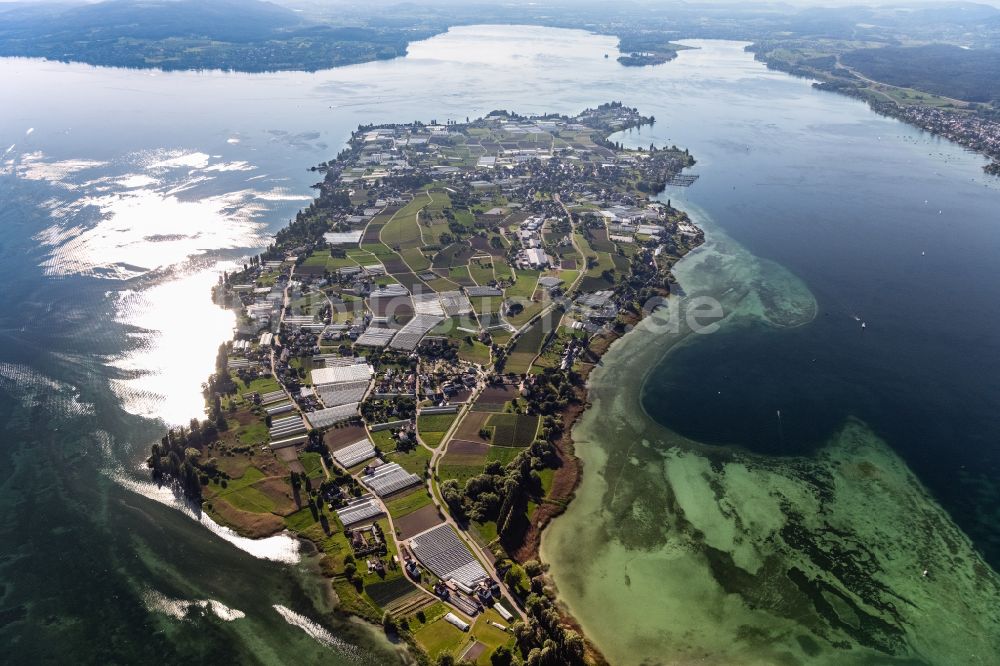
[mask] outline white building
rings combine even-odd
[[[530,248],[523,251],[528,264],[533,267],[543,267],[548,265],[548,258],[543,250],[538,248]]]

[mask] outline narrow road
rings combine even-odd
[[[429,466],[430,472],[427,485],[435,504],[445,518],[445,522],[453,527],[461,539],[488,573],[495,568],[490,564],[494,561],[491,555],[487,554],[470,533],[455,521],[443,499],[437,482],[438,468],[441,460],[446,453],[448,445],[465,417],[471,412],[471,408],[475,401],[486,385],[482,377],[469,399],[462,407],[455,420],[436,449],[427,446],[418,435],[418,442],[433,453]],[[500,588],[502,597],[507,600],[514,612],[515,616],[519,618],[523,617],[518,603],[509,592],[505,584],[501,581]]]
[[[583,252],[578,243],[575,235],[577,227],[573,216],[565,204],[561,199],[560,195],[557,193],[553,195],[554,200],[560,205],[570,223],[571,230],[570,235],[571,242],[580,259],[579,273],[571,286],[565,291],[568,293],[575,290],[584,276],[587,270],[586,263],[586,257]]]

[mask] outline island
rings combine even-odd
[[[574,421],[587,406],[586,377],[609,345],[671,291],[673,265],[705,238],[684,212],[654,198],[669,185],[688,186],[697,176],[681,173],[695,161],[687,151],[674,147],[626,148],[613,139],[616,133],[656,122],[618,101],[569,117],[496,111],[476,120],[360,126],[336,159],[315,166],[317,195],[262,253],[220,276],[213,298],[239,316],[234,338],[220,347],[215,371],[205,384],[206,414],[166,432],[147,458],[151,474],[220,524],[254,539],[285,531],[297,535],[315,555],[342,612],[382,624],[388,634],[406,642],[419,663],[578,664],[604,662],[562,608],[537,552],[541,530],[570,503],[581,473],[570,433]]]
[[[624,66],[635,67],[653,66],[666,63],[676,58],[679,51],[689,49],[693,47],[668,41],[660,32],[627,32],[620,36],[618,48],[622,54],[616,60]]]

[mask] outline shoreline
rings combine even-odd
[[[934,137],[953,143],[987,160],[980,169],[987,175],[1000,176],[1000,152],[990,134],[996,136],[1000,129],[1000,122],[982,115],[974,109],[977,104],[940,96],[949,106],[943,107],[915,104],[902,104],[890,98],[881,90],[887,89],[902,90],[900,86],[870,79],[838,63],[834,70],[820,69],[776,56],[772,52],[761,48],[755,42],[746,47],[747,51],[753,53],[755,61],[761,62],[770,70],[779,71],[794,77],[811,80],[814,89],[838,94],[864,102],[874,114],[893,119],[927,133]],[[966,125],[957,129],[951,125],[956,121],[966,121]],[[931,93],[920,93],[931,97],[940,97]]]
[[[612,663],[636,663],[655,657],[669,664],[702,660],[763,665],[792,657],[796,663],[863,664],[878,658],[923,658],[932,663],[968,644],[969,663],[985,663],[998,612],[990,604],[1000,585],[969,541],[891,447],[861,422],[851,420],[814,456],[773,457],[739,448],[702,444],[672,432],[650,417],[640,399],[646,381],[632,382],[634,368],[653,367],[685,340],[625,335],[626,344],[613,345],[600,371],[587,382],[592,404],[572,431],[586,471],[569,510],[550,524],[540,550],[565,615],[572,616]],[[716,273],[712,262],[724,254],[738,257],[741,249],[708,224],[705,244],[678,271],[681,285],[693,295],[723,291],[755,271],[761,284],[786,293],[802,285],[748,254]],[[759,312],[752,292],[726,308],[735,326],[743,326],[744,317],[801,326],[813,315],[808,291],[777,306],[785,313]],[[941,615],[969,625],[957,635],[926,620]],[[865,545],[860,552],[846,552],[827,536],[831,528],[847,543]],[[822,597],[839,599],[836,612],[811,595],[813,589]],[[633,329],[655,337],[655,321]],[[850,626],[839,619],[849,613],[860,621]],[[893,604],[901,597],[910,600],[904,609]],[[888,528],[878,516],[891,516]],[[924,524],[934,527],[925,538]]]
[[[520,562],[536,558],[542,565],[547,584],[553,588],[555,604],[563,621],[578,631],[584,638],[590,652],[596,663],[603,666],[611,663],[575,614],[563,595],[559,591],[558,584],[549,572],[552,558],[546,558],[543,551],[544,537],[557,519],[563,517],[573,502],[578,501],[577,493],[583,482],[587,466],[583,459],[576,454],[577,439],[585,440],[577,434],[583,419],[593,413],[594,405],[591,398],[595,388],[592,383],[591,374],[602,367],[602,359],[616,348],[629,343],[630,337],[640,334],[639,325],[658,310],[654,310],[648,314],[631,322],[628,330],[608,340],[606,345],[588,366],[583,374],[584,384],[580,391],[583,402],[571,410],[571,418],[560,441],[567,446],[573,462],[572,486],[559,509],[544,516],[544,522],[538,525],[530,534],[530,541],[522,545]],[[701,241],[678,259],[671,271],[675,279],[674,266],[705,246],[708,240],[704,227],[685,210],[687,217],[701,233]],[[640,394],[648,376],[656,366],[652,364],[646,368],[638,385]],[[668,294],[667,301],[678,298],[672,294]],[[646,411],[639,401],[639,410]]]

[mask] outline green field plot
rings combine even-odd
[[[265,422],[251,413],[245,413],[246,417],[241,416],[240,420],[232,419],[226,420],[231,433],[235,430],[234,439],[241,444],[254,446],[266,443],[270,438],[269,430]]]
[[[487,454],[487,458],[486,462],[498,462],[505,465],[512,461],[521,451],[522,449],[518,447],[513,447],[491,446]]]
[[[615,263],[610,253],[604,252],[597,252],[595,255],[597,260],[596,264],[587,269],[587,275],[592,277],[599,276],[606,270],[615,271]]]
[[[279,516],[288,516],[297,510],[289,493],[290,489],[287,478],[266,476],[258,467],[248,466],[240,477],[228,481],[225,488],[210,487],[214,490],[211,495],[212,500],[221,499],[236,509],[250,513],[272,513]]]
[[[326,269],[327,260],[331,258],[328,251],[320,249],[316,251],[302,262],[296,269],[297,273],[312,275],[321,275]]]
[[[389,462],[395,462],[408,471],[423,477],[432,453],[422,446],[417,446],[411,450],[406,452],[397,450],[387,455]]]
[[[271,376],[257,378],[253,380],[248,384],[244,384],[242,380],[238,380],[237,384],[240,394],[256,392],[262,394],[269,393],[281,389],[281,385]]]
[[[502,345],[506,345],[513,336],[513,332],[508,329],[495,329],[490,331],[490,334],[495,344]]]
[[[416,612],[406,615],[412,631],[416,632],[420,629],[433,623],[445,615],[450,609],[442,601],[434,601],[430,604],[421,608],[422,612],[418,614]]]
[[[428,415],[418,415],[417,424],[418,429],[421,433],[426,432],[446,432],[455,421],[457,414],[432,414]]]
[[[476,661],[477,666],[487,666],[491,664],[490,656],[496,649],[502,645],[512,644],[514,639],[511,634],[496,627],[493,623],[504,625],[508,624],[495,610],[489,609],[477,618],[471,630],[473,637],[480,643],[484,644],[486,648]]]
[[[401,249],[400,254],[404,260],[414,272],[418,273],[426,270],[431,267],[431,260],[424,255],[419,248],[413,248]]]
[[[440,250],[434,257],[433,264],[434,269],[441,268],[449,269],[460,266],[465,266],[475,251],[467,242],[455,242]]]
[[[391,430],[379,430],[370,433],[370,437],[373,443],[381,452],[386,453],[394,451],[397,445],[396,440],[393,438]]]
[[[580,274],[580,270],[574,270],[564,269],[559,272],[559,276],[563,281],[563,289],[568,290],[576,281]]]
[[[351,257],[347,256],[343,257],[335,257],[328,254],[326,260],[325,269],[330,272],[334,272],[339,269],[352,267],[358,265],[357,261]]]
[[[509,323],[516,327],[521,327],[537,315],[542,312],[546,305],[548,300],[547,296],[543,295],[536,291],[534,299],[527,301],[520,301],[522,308],[518,313],[506,316]]]
[[[459,209],[454,209],[453,214],[456,222],[470,229],[474,226],[475,220],[475,215],[470,210],[463,208]]]
[[[490,347],[484,344],[475,338],[469,339],[464,338],[459,341],[458,355],[463,360],[485,366],[489,364],[491,357]]]
[[[505,290],[505,296],[508,298],[517,298],[525,300],[529,300],[534,293],[536,288],[538,279],[540,275],[540,271],[518,269],[516,272],[517,278],[516,282]]]
[[[458,482],[459,486],[464,487],[465,483],[471,478],[483,473],[485,465],[485,461],[480,464],[453,464],[447,461],[447,457],[438,465],[438,475],[441,481],[454,480]]]
[[[390,580],[370,584],[365,587],[365,593],[378,605],[384,607],[397,599],[410,593],[415,589],[413,585],[404,575]]]
[[[360,265],[372,264],[378,261],[377,257],[370,252],[369,252],[358,247],[356,248],[348,248],[344,251],[346,255]]]
[[[299,458],[308,477],[312,479],[325,476],[321,454],[314,452],[304,452],[299,454]]]
[[[511,634],[495,627],[489,622],[494,622],[504,625],[508,624],[492,608],[475,619],[468,633],[463,632],[443,619],[438,619],[419,628],[414,632],[414,637],[434,660],[443,654],[450,654],[457,660],[469,647],[478,642],[486,647],[474,662],[478,666],[487,666],[491,665],[490,656],[498,646],[513,643],[514,638]]]
[[[425,192],[429,197],[428,209],[432,211],[441,211],[446,208],[450,208],[452,205],[450,197],[447,192],[439,187],[436,190],[433,186]]]
[[[313,526],[317,521],[313,518],[312,513],[309,508],[303,508],[285,517],[284,520],[287,527],[291,530],[298,532],[302,532]]]
[[[423,486],[419,486],[412,490],[401,496],[395,497],[386,503],[386,507],[391,515],[394,519],[404,516],[432,503],[432,500]]]
[[[426,281],[426,286],[436,292],[451,291],[459,289],[459,285],[452,281],[442,277],[440,277],[433,280]]]
[[[434,415],[422,415],[418,416],[417,421],[418,432],[425,443],[433,448],[438,446],[446,433],[456,419],[457,414],[436,414]]]
[[[526,373],[533,359],[539,352],[544,341],[546,332],[544,318],[540,319],[529,326],[516,340],[508,355],[505,370],[514,373]]]
[[[581,252],[587,257],[596,255],[596,253],[591,246],[588,240],[581,234],[577,232],[573,234],[576,246],[579,247]]]
[[[385,263],[385,258],[398,258],[399,255],[394,251],[381,242],[370,243],[366,242],[361,246],[361,250],[366,252],[377,258],[378,261]]]
[[[497,279],[502,279],[509,280],[513,279],[513,270],[504,257],[495,257],[493,266],[495,275],[496,275]]]
[[[492,446],[507,447],[525,447],[531,444],[534,440],[538,429],[539,419],[538,415],[510,414],[503,413],[490,415],[486,425],[494,428],[491,442]]]
[[[471,277],[478,285],[486,285],[496,279],[493,270],[493,263],[492,259],[471,259],[468,268]]]
[[[441,238],[445,234],[453,235],[446,219],[430,221],[421,219],[421,230],[426,243],[429,245],[440,246],[447,245]]]
[[[424,649],[433,660],[442,654],[453,654],[457,649],[465,644],[468,638],[466,633],[442,619],[439,619],[418,630],[414,634],[414,638]]]
[[[423,244],[418,221],[420,211],[427,206],[430,200],[427,196],[417,195],[414,199],[396,213],[385,225],[381,230],[380,235],[381,241],[390,247],[419,247]]]
[[[462,286],[475,286],[475,281],[471,278],[469,270],[466,266],[456,266],[449,269],[448,279]]]

